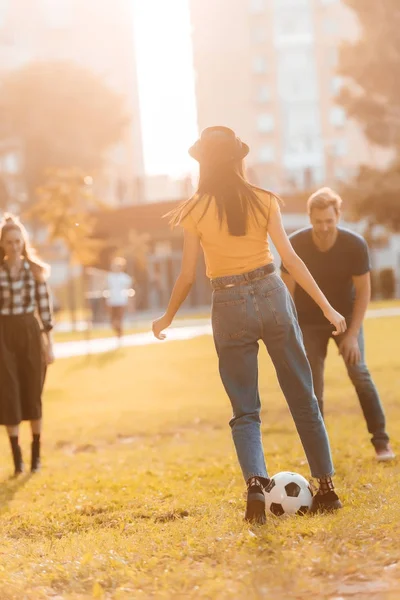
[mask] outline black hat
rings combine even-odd
[[[203,130],[199,139],[189,150],[189,155],[199,162],[205,159],[217,160],[219,162],[228,162],[231,160],[239,160],[244,158],[249,152],[249,146],[240,140],[232,129],[222,126],[209,127]]]

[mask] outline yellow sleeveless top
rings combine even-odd
[[[204,254],[206,266],[206,274],[210,279],[223,276],[239,274],[253,270],[270,263],[274,261],[269,245],[267,228],[270,215],[270,211],[279,211],[279,205],[276,199],[266,191],[260,190],[256,193],[265,207],[266,218],[258,211],[257,215],[259,223],[250,214],[246,234],[242,236],[233,236],[229,234],[225,216],[220,226],[215,200],[211,199],[207,212],[202,217],[209,197],[203,198],[189,213],[181,219],[180,224],[186,230],[198,235]],[[191,210],[189,205],[187,210]]]

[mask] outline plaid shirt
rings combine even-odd
[[[33,313],[37,311],[44,331],[48,332],[53,328],[52,309],[52,304],[49,289],[46,282],[37,281],[34,276],[28,261],[24,259],[19,275],[17,279],[12,279],[8,268],[4,263],[0,265],[0,316],[6,316],[28,314]]]

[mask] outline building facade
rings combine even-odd
[[[351,178],[361,164],[385,165],[389,158],[388,153],[372,147],[366,140],[357,124],[348,120],[344,111],[336,101],[344,81],[337,73],[340,43],[347,39],[354,39],[358,34],[357,22],[352,12],[339,0],[190,0],[199,128],[220,124],[231,127],[250,145],[251,151],[247,162],[252,179],[261,186],[268,187],[287,193],[300,189],[311,189],[327,183],[331,184]]]

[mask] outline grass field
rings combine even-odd
[[[394,600],[400,598],[400,511],[399,460],[387,465],[376,464],[357,400],[348,382],[339,357],[331,346],[327,369],[326,416],[337,471],[336,484],[346,508],[332,516],[310,516],[281,519],[270,516],[266,526],[250,526],[243,522],[244,489],[227,423],[231,414],[229,404],[218,378],[217,365],[211,337],[120,350],[107,354],[58,361],[50,370],[45,397],[44,468],[40,474],[9,481],[11,470],[6,434],[0,436],[0,600],[54,600],[170,598],[308,600],[311,594],[316,599]],[[269,474],[282,470],[295,470],[309,477],[307,464],[267,355],[260,352],[260,389],[263,402],[263,432]],[[399,317],[369,320],[366,327],[368,360],[385,405],[394,448],[399,453],[400,418]],[[24,453],[28,461],[29,435],[25,424],[22,437]]]
[[[105,325],[94,328],[89,332],[85,331],[69,331],[71,332],[55,331],[54,338],[56,342],[61,342],[83,340],[89,337],[90,339],[111,337],[115,335],[107,322]],[[177,319],[174,321],[174,325],[186,323],[185,321],[196,319],[206,319],[210,317],[210,310],[194,311],[192,310],[186,313],[183,311],[179,312]],[[125,335],[147,331],[151,328],[151,319],[148,317],[140,318],[138,317],[137,322],[125,325]],[[400,300],[371,301],[370,309],[375,309],[396,308],[400,307]],[[68,314],[64,312],[60,315],[57,315],[57,322],[62,322],[68,319]],[[77,316],[84,318],[84,313]]]

